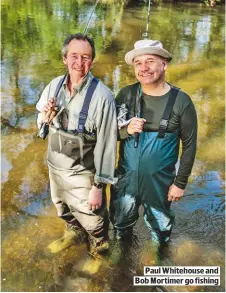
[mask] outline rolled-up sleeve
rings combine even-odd
[[[94,160],[96,171],[94,179],[95,183],[105,183],[114,184],[117,182],[117,178],[114,177],[115,164],[116,160],[116,155],[117,133],[117,126],[116,109],[115,102],[113,96],[105,101],[102,110],[99,114],[97,125],[97,140],[96,145],[94,151]]]
[[[44,107],[46,104],[47,106],[49,96],[50,88],[50,82],[45,88],[37,104],[36,103],[36,108],[38,111],[39,112],[37,118],[37,124],[39,129],[40,129],[42,121],[42,113],[40,113]]]

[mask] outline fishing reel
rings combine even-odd
[[[144,39],[148,39],[148,32],[144,32],[142,35],[142,36]]]
[[[47,136],[49,132],[49,125],[56,114],[51,118],[52,110],[50,109],[46,114],[45,121],[43,122],[42,123],[38,133],[37,136],[43,139],[45,139]],[[54,111],[55,110],[57,112],[59,111],[59,107],[55,107]],[[51,120],[48,119],[50,118]]]
[[[49,132],[49,124],[47,122],[43,122],[41,125],[40,129],[37,135],[39,137],[43,139],[44,140],[47,136]]]

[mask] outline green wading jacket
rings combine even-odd
[[[117,127],[116,110],[114,97],[112,93],[100,80],[94,92],[89,108],[88,115],[85,125],[86,132],[96,132],[96,142],[94,146],[93,155],[95,170],[94,181],[97,183],[107,183],[114,184],[117,180],[114,176],[115,163],[116,157]],[[59,108],[62,109],[62,107],[66,108],[68,113],[68,132],[73,131],[77,129],[79,116],[85,97],[88,88],[94,76],[89,72],[83,82],[77,87],[73,89],[74,91],[72,97],[70,97],[70,93],[67,87],[67,77],[58,95],[56,103]],[[36,106],[37,110],[40,112],[47,103],[49,99],[53,97],[58,83],[63,76],[59,76],[51,81],[44,90]],[[50,166],[56,169],[64,170],[69,170],[66,159],[62,169],[62,161],[65,159],[60,152],[54,152],[48,147],[47,161]],[[57,115],[53,120],[53,127],[57,129],[60,128],[60,123]],[[76,165],[69,169],[74,169],[77,172],[84,172],[84,166]],[[42,118],[41,113],[39,113],[37,122],[39,127]]]

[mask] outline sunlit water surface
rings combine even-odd
[[[60,52],[62,43],[67,34],[83,31],[92,9],[92,1],[66,1],[2,0],[2,49],[1,53],[2,77],[2,140],[2,193],[2,291],[159,291],[163,290],[176,291],[224,291],[224,231],[225,217],[224,180],[224,8],[218,6],[212,9],[201,4],[162,4],[158,6],[152,6],[149,33],[149,38],[161,40],[169,51],[173,53],[173,60],[167,71],[167,80],[189,93],[196,107],[199,121],[198,151],[191,178],[184,197],[181,201],[172,204],[176,217],[176,225],[173,231],[170,244],[162,250],[160,260],[148,247],[150,243],[148,233],[141,216],[135,228],[136,241],[123,252],[119,250],[113,238],[112,226],[110,232],[111,243],[109,253],[105,257],[95,260],[88,255],[86,245],[73,246],[57,254],[48,253],[47,246],[63,234],[64,224],[58,218],[50,198],[47,167],[45,162],[47,143],[37,138],[35,105],[45,85],[53,78],[64,73]],[[124,1],[102,1],[98,6],[91,20],[89,32],[96,41],[97,57],[92,72],[116,93],[122,87],[135,81],[133,70],[124,63],[124,54],[132,48],[135,41],[141,38],[145,28],[147,5],[143,2],[133,1],[135,4]],[[143,265],[162,265],[221,266],[221,285],[216,287],[207,286],[173,287],[162,288],[133,286],[133,275],[143,275]]]

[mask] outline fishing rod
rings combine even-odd
[[[37,135],[39,137],[43,139],[45,139],[49,132],[49,124],[48,120],[46,119],[50,118],[52,111],[52,109],[50,109],[46,114],[45,118],[46,122],[45,120],[41,125],[40,129]],[[84,36],[87,32],[89,27],[90,21],[94,11],[95,11],[96,7],[100,0],[96,0],[96,1],[91,12],[88,20],[83,32]],[[68,74],[68,72],[66,72],[66,73],[63,78],[62,78],[57,86],[54,96],[56,100],[58,96],[58,95],[63,84]]]
[[[140,118],[141,118],[141,112],[142,104],[141,106],[142,100],[141,95],[142,97],[142,91],[140,85],[137,91],[137,96],[136,98],[138,106],[138,110],[137,117]],[[142,36],[144,39],[148,39],[148,34],[150,18],[150,12],[151,0],[149,0],[148,7],[147,19],[146,24],[146,30],[142,35]],[[139,139],[140,135],[141,134],[137,132],[135,133],[134,144],[134,148],[137,148],[138,146]]]
[[[144,39],[148,39],[148,32],[149,28],[150,16],[151,0],[149,0],[148,9],[147,20],[146,25],[146,29],[145,33],[142,34],[144,35],[142,35]]]
[[[95,11],[96,7],[100,0],[96,0],[96,1],[90,14],[90,16],[87,23],[85,28],[83,34],[86,34],[88,30],[89,24],[94,11]]]

